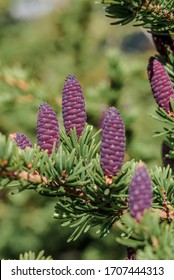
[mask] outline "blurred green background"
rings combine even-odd
[[[38,107],[43,100],[47,102],[56,110],[61,126],[61,93],[65,78],[69,74],[75,75],[81,84],[85,98],[88,119],[88,123],[93,124],[95,128],[99,129],[104,113],[109,106],[117,106],[126,124],[127,147],[125,160],[134,159],[145,161],[150,168],[161,163],[160,155],[161,139],[153,138],[153,131],[160,128],[161,124],[153,120],[149,115],[154,113],[156,106],[151,93],[146,71],[149,56],[153,55],[155,51],[149,34],[144,33],[143,29],[130,26],[110,26],[111,20],[105,17],[104,7],[100,3],[96,4],[94,0],[44,0],[40,1],[22,0],[0,0],[0,131],[7,135],[14,132],[23,132],[35,143],[36,139],[35,131]],[[41,197],[29,191],[13,196],[9,190],[0,192],[0,258],[17,258],[19,254],[29,250],[38,251],[44,249],[47,255],[52,255],[54,259],[121,259],[125,257],[125,248],[116,243],[115,238],[118,233],[115,227],[107,237],[100,239],[96,234],[96,229],[92,230],[73,243],[66,243],[67,238],[70,234],[70,230],[62,227],[52,218],[56,199]]]

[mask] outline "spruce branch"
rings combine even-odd
[[[81,188],[81,194],[78,186],[78,190],[80,195],[75,197],[74,195],[66,199],[63,196],[61,202],[60,199],[56,206],[56,214],[53,216],[61,221],[63,226],[71,225],[78,226],[78,228],[76,227],[74,232],[70,237],[69,241],[74,240],[82,233],[87,231],[90,227],[98,226],[99,228],[97,232],[101,237],[106,235],[110,230],[115,221],[118,220],[124,211],[127,210],[127,200],[128,196],[127,191],[127,185],[135,167],[134,162],[127,163],[123,165],[119,175],[114,178],[112,183],[109,187],[107,184],[102,170],[99,164],[99,158],[94,165],[94,169],[90,169],[89,173],[90,173],[92,179],[91,184],[87,184],[85,188]],[[85,220],[85,227],[83,221],[83,220]]]
[[[169,165],[166,168],[158,167],[151,171],[151,176],[153,187],[154,196],[153,201],[153,207],[159,209],[163,210],[162,211],[160,215],[163,217],[165,216],[166,218],[173,219],[174,217],[174,198],[173,187],[174,179],[172,175],[172,170]]]
[[[166,0],[157,1],[141,0],[137,1],[133,0],[125,0],[121,1],[115,0],[102,0],[101,3],[106,5],[106,15],[109,17],[117,20],[111,23],[112,25],[119,24],[124,25],[129,23],[133,21],[135,26],[142,26],[147,29],[152,29],[155,31],[165,31],[170,30],[171,32],[174,28],[174,9],[173,11],[174,4],[173,0],[168,1]]]
[[[173,232],[174,234],[174,220],[170,224],[166,221],[161,221],[158,213],[154,213],[146,211],[140,224],[135,221],[137,220],[132,219],[129,214],[123,215],[121,219],[117,224],[122,232],[121,238],[117,238],[118,242],[126,246],[133,248],[136,252],[136,259],[160,260],[164,259],[165,260],[174,260]]]
[[[132,162],[123,164],[122,168],[119,174],[112,178],[112,183],[108,186],[103,172],[100,166],[100,161],[96,150],[95,137],[91,137],[92,127],[87,125],[79,141],[76,135],[75,130],[71,130],[72,138],[63,132],[63,147],[61,143],[58,150],[53,150],[50,156],[46,151],[42,151],[36,146],[33,148],[28,147],[24,150],[17,147],[14,142],[2,136],[2,141],[6,147],[3,151],[8,150],[8,146],[13,147],[13,152],[9,154],[9,161],[3,154],[1,162],[3,163],[1,170],[1,188],[17,187],[19,191],[30,190],[32,189],[41,195],[48,196],[54,196],[58,198],[55,210],[55,217],[62,221],[64,225],[71,225],[78,223],[79,232],[75,227],[75,231],[70,239],[75,240],[83,231],[87,231],[92,226],[99,226],[99,231],[101,236],[107,234],[113,224],[127,207],[127,185],[133,172],[135,166]],[[85,221],[85,228],[83,221]]]
[[[71,109],[75,106],[73,113],[79,113],[78,108],[80,103],[80,126],[71,122],[71,127],[66,128],[66,120],[64,123],[66,129],[59,130],[56,114],[46,103],[42,103],[39,112],[37,126],[38,145],[31,145],[27,138],[22,134],[16,134],[20,138],[12,137],[12,139],[0,135],[0,173],[1,177],[0,182],[2,190],[10,186],[14,192],[14,186],[18,191],[33,190],[40,195],[44,196],[57,197],[57,202],[55,208],[54,218],[61,222],[61,226],[69,226],[72,230],[72,234],[67,241],[75,241],[92,227],[97,227],[97,233],[102,237],[108,234],[114,224],[120,221],[129,210],[133,218],[127,220],[132,227],[131,232],[129,232],[129,240],[118,239],[129,247],[138,250],[144,248],[148,243],[140,228],[140,237],[134,229],[144,223],[146,209],[151,207],[150,214],[159,217],[154,221],[160,223],[172,224],[174,216],[173,179],[172,172],[168,165],[165,169],[158,168],[148,173],[144,164],[137,163],[133,160],[127,162],[123,162],[124,157],[125,141],[124,123],[116,108],[110,108],[106,115],[102,126],[101,139],[101,145],[97,138],[101,130],[94,132],[93,127],[86,123],[86,114],[84,110],[84,102],[80,86],[73,77],[69,77],[64,94],[73,92],[74,104]],[[162,121],[166,121],[169,126],[165,131],[166,134],[171,136],[173,132],[173,101],[170,94],[167,94],[167,108],[159,107],[157,111]],[[153,89],[157,100],[160,86],[156,85],[156,81],[149,79],[154,85]],[[80,95],[76,98],[77,91],[72,90],[73,87],[80,89]],[[51,138],[51,146],[47,146],[50,137],[55,135],[56,132],[56,137]],[[50,129],[50,124],[47,125],[47,117],[53,124]],[[66,117],[67,102],[63,103]],[[22,145],[19,145],[17,140],[22,140]],[[120,223],[124,229],[124,223],[122,220]],[[169,82],[170,89],[172,92],[172,86]],[[68,100],[65,95],[63,100]],[[153,204],[152,201],[152,189],[153,191]],[[80,127],[80,134],[77,128]],[[162,67],[164,73],[166,73]]]
[[[4,154],[1,159],[1,188],[11,187],[13,191],[17,186],[18,191],[33,190],[41,195],[53,197],[57,197],[54,217],[60,221],[63,226],[69,226],[74,230],[68,241],[76,240],[82,234],[87,231],[92,227],[97,226],[97,231],[101,237],[107,235],[114,223],[119,220],[124,213],[128,211],[129,186],[134,174],[136,163],[133,161],[127,162],[123,164],[119,173],[113,177],[109,184],[100,165],[100,158],[97,152],[89,159],[87,155],[91,145],[93,147],[95,138],[93,134],[93,141],[87,136],[92,129],[87,125],[81,137],[81,141],[89,148],[86,152],[86,157],[82,146],[75,133],[71,132],[74,140],[63,132],[63,145],[61,143],[57,152],[54,148],[50,156],[46,151],[40,151],[39,147],[29,148],[22,150],[15,145],[15,143],[1,135],[1,144],[4,143]],[[153,201],[153,208],[163,220],[173,219],[173,209],[174,205],[173,194],[173,182],[171,179],[171,170],[168,166],[167,169],[156,168],[151,174],[154,196]],[[9,157],[5,156],[8,146],[13,147],[13,153],[8,153]]]
[[[146,251],[152,250],[155,259],[160,259],[164,256],[160,254],[164,247],[164,241],[160,246],[161,238],[161,234],[164,230],[166,235],[166,230],[168,236],[167,241],[170,245],[172,241],[174,218],[174,211],[173,188],[173,180],[172,171],[168,165],[167,168],[163,168],[156,167],[156,169],[151,171],[151,178],[148,174],[145,165],[141,163],[139,163],[136,168],[134,176],[130,184],[129,193],[129,209],[130,214],[124,212],[120,219],[116,224],[122,232],[121,238],[117,238],[118,242],[128,247],[128,257],[131,259],[138,259],[141,255],[147,260]],[[168,247],[169,252],[163,257],[173,259],[174,257],[174,251]],[[152,186],[153,188],[153,205],[152,202]],[[148,259],[153,259],[152,257],[148,256]]]

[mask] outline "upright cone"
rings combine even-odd
[[[139,222],[140,222],[143,215],[144,214],[144,210],[150,208],[152,204],[152,185],[151,180],[146,167],[144,163],[141,162],[137,165],[135,173],[130,185],[129,192],[129,203],[130,215]]]
[[[72,75],[68,75],[68,77],[66,78],[62,93],[62,106],[63,120],[66,133],[69,135],[71,129],[76,128],[77,137],[79,138],[83,132],[86,121],[86,115],[85,104],[83,95],[81,87],[79,83],[76,78]]]
[[[124,159],[125,139],[125,130],[123,121],[121,118],[119,113],[116,108],[112,107],[111,107],[106,114],[106,115],[103,122],[102,129],[102,137],[100,153],[100,163],[103,170],[104,174],[111,177],[117,175],[120,171]]]
[[[151,86],[151,87],[153,94],[154,97],[159,107],[163,108],[165,111],[169,113],[171,111],[170,106],[170,99],[171,97],[174,101],[174,90],[169,76],[162,63],[157,59],[155,57],[151,57],[149,60],[148,69],[148,75]]]
[[[60,135],[58,122],[56,114],[54,111],[47,103],[43,102],[40,106],[38,114],[37,125],[36,131],[37,135],[38,144],[42,150],[47,150],[48,154],[51,154],[54,144],[57,151],[59,142],[60,138]]]
[[[15,134],[11,134],[10,137],[11,139],[15,141],[18,147],[24,150],[26,147],[32,147],[32,144],[29,138],[22,133],[13,133]]]

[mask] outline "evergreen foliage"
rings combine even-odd
[[[106,12],[109,17],[118,19],[114,24],[127,24],[134,20],[134,26],[142,26],[155,36],[161,34],[160,40],[155,40],[156,47],[159,52],[150,62],[157,62],[157,64],[148,66],[149,80],[157,105],[156,113],[153,118],[160,121],[164,126],[161,131],[156,131],[156,136],[163,136],[163,142],[167,147],[162,154],[165,159],[164,167],[146,168],[144,164],[126,158],[124,124],[117,110],[118,96],[109,98],[108,107],[113,106],[104,114],[100,130],[86,122],[86,114],[84,100],[80,84],[72,75],[68,76],[62,91],[62,107],[64,122],[64,127],[59,128],[55,112],[45,103],[41,103],[38,116],[37,128],[38,144],[32,145],[23,133],[10,137],[0,134],[0,190],[10,189],[12,193],[28,191],[33,191],[39,195],[56,199],[54,218],[61,222],[62,226],[71,228],[71,234],[67,241],[75,241],[90,229],[96,226],[99,236],[103,237],[110,233],[112,227],[116,225],[122,233],[116,240],[128,249],[128,259],[174,259],[174,224],[173,220],[174,214],[173,164],[174,156],[174,116],[173,83],[174,78],[173,68],[174,62],[171,43],[174,24],[173,11],[174,1],[130,1],[103,0],[102,3],[106,4]],[[123,81],[114,84],[114,72],[116,65],[113,60],[110,73],[111,92],[122,89]],[[30,252],[20,256],[20,259],[51,259],[43,256],[43,251],[37,257],[34,253]],[[77,66],[82,62],[78,59],[76,51],[82,52],[82,45],[79,45],[80,39],[72,42],[74,48]],[[86,22],[89,14],[84,18],[79,17],[79,21],[83,24],[83,29],[87,29]],[[160,74],[163,82],[167,81],[167,88],[157,82]],[[86,10],[92,6],[86,1],[84,6],[78,6]],[[171,39],[161,43],[165,35]],[[22,90],[27,87],[22,82]],[[72,98],[68,104],[67,96]],[[26,141],[19,144],[21,138]],[[16,85],[16,80],[11,82]]]
[[[102,0],[102,4],[103,3],[108,5],[106,9],[107,15],[112,18],[121,19],[111,24],[127,24],[132,21],[134,21],[136,26],[143,26],[144,28],[151,29],[157,32],[170,30],[171,32],[174,28],[173,5],[174,4],[173,0],[161,0],[157,1],[145,0],[125,0],[121,1],[115,0]]]
[[[26,252],[22,254],[22,252],[19,256],[19,260],[52,260],[52,257],[51,256],[47,256],[47,258],[44,254],[44,250],[43,250],[39,252],[38,255],[34,252],[32,251]]]
[[[20,260],[52,260],[52,257],[51,256],[47,256],[47,258],[44,254],[44,250],[43,250],[39,252],[37,256],[36,253],[31,251],[27,252],[23,253],[25,254],[20,254],[19,259]]]
[[[133,256],[129,256],[130,258],[145,259],[174,259],[173,244],[172,240],[173,238],[173,189],[172,185],[173,177],[172,171],[173,165],[172,157],[173,143],[173,85],[165,69],[166,68],[173,81],[173,72],[170,67],[173,66],[173,41],[171,35],[174,27],[173,22],[174,19],[173,14],[174,1],[109,1],[105,0],[101,2],[108,5],[106,7],[106,12],[109,17],[119,19],[121,19],[111,24],[126,24],[132,21],[135,22],[134,26],[142,26],[152,33],[152,37],[156,48],[159,53],[154,57],[150,58],[148,66],[148,76],[154,96],[158,106],[155,118],[159,120],[166,126],[162,132],[156,132],[156,135],[165,135],[166,138],[163,143],[162,150],[163,161],[165,167],[156,167],[155,171],[151,171],[151,179],[153,183],[153,211],[148,210],[141,219],[141,210],[146,203],[150,209],[150,201],[145,203],[146,194],[141,197],[144,190],[148,195],[148,190],[149,180],[142,170],[139,174],[137,169],[130,187],[130,211],[131,215],[137,222],[133,221],[128,214],[122,216],[120,224],[121,228],[124,233],[123,237],[116,240],[134,249],[132,252]],[[141,204],[138,200],[138,189],[142,189],[140,196]],[[157,207],[160,210],[156,211]]]

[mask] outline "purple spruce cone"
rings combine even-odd
[[[43,102],[42,102],[39,108],[38,116],[37,121],[37,127],[36,129],[38,144],[42,150],[47,150],[48,154],[50,155],[52,151],[54,144],[55,144],[56,151],[57,151],[60,138],[59,126],[56,114],[54,111],[47,103]]]
[[[148,75],[151,86],[152,91],[155,99],[159,107],[163,108],[165,111],[169,113],[171,111],[170,106],[170,99],[171,97],[174,101],[174,90],[169,76],[162,63],[157,59],[153,57],[150,57],[148,67]]]
[[[76,78],[72,75],[68,75],[68,77],[66,78],[62,93],[62,108],[63,118],[65,130],[68,136],[70,133],[70,129],[76,128],[77,137],[79,138],[81,135],[83,131],[86,121],[86,115],[85,104],[81,86],[80,85]]]
[[[21,133],[13,133],[15,134],[11,134],[10,137],[11,139],[15,141],[18,147],[24,150],[26,147],[32,147],[32,144],[28,137]]]
[[[103,170],[105,176],[109,176],[110,177],[114,176],[118,174],[120,170],[124,160],[125,138],[125,130],[123,121],[121,118],[119,113],[116,108],[112,107],[111,107],[106,114],[106,115],[103,122],[102,129],[102,137],[100,153],[100,163]]]
[[[150,208],[152,204],[152,185],[151,180],[146,167],[144,163],[141,162],[137,164],[136,170],[133,178],[130,184],[129,193],[129,203],[130,215],[139,222],[140,222],[144,212],[144,210]]]
[[[152,38],[157,51],[158,51],[160,55],[166,59],[168,59],[168,49],[173,55],[174,53],[174,43],[170,34],[168,31],[164,31],[166,32],[162,32],[159,34],[152,34]]]

